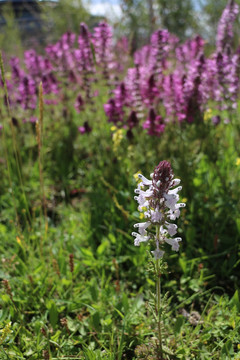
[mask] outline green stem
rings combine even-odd
[[[158,347],[158,359],[161,360],[162,360],[163,353],[162,346],[162,338],[161,323],[162,319],[161,312],[161,284],[160,277],[161,279],[160,263],[160,259],[156,259],[156,312],[158,327],[158,338],[159,342]],[[157,247],[159,246],[160,236],[159,238],[160,232],[160,226],[157,226],[156,229],[156,237]]]
[[[157,259],[156,262],[156,273],[157,277],[156,290],[157,306],[156,313],[158,320],[158,331],[159,349],[159,359],[161,360],[162,358],[163,353],[162,346],[162,338],[161,323],[162,319],[161,318],[161,282],[160,280],[161,276],[159,264],[159,259]]]

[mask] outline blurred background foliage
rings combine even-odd
[[[97,0],[93,1],[71,0],[60,0],[55,2],[45,1],[39,2],[39,9],[37,15],[41,17],[41,28],[36,28],[35,33],[31,31],[26,32],[19,30],[19,21],[15,20],[14,12],[11,8],[11,0],[2,6],[0,1],[0,26],[1,30],[0,39],[0,48],[6,52],[17,55],[21,49],[20,43],[26,47],[32,45],[40,47],[50,42],[56,41],[60,35],[67,31],[79,32],[79,23],[84,22],[92,29],[101,19],[106,18],[114,27],[116,36],[127,35],[131,40],[131,51],[133,52],[147,42],[152,32],[158,28],[166,28],[172,33],[179,37],[183,41],[193,35],[200,34],[212,47],[214,44],[218,20],[226,4],[226,0],[203,0],[199,1],[193,0],[183,0],[179,1],[173,0],[123,0],[115,1]],[[239,27],[239,20],[236,23],[236,31]],[[36,43],[36,33],[38,36],[38,43]],[[31,38],[34,34],[34,45]],[[97,9],[100,9],[99,15]],[[235,1],[239,4],[239,0]],[[117,8],[116,12],[113,11]]]

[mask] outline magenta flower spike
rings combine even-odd
[[[234,22],[239,12],[239,7],[235,2],[234,0],[229,0],[227,5],[223,12],[218,25],[216,41],[217,52],[225,52],[227,48],[227,45],[231,45],[233,40],[233,28]]]
[[[109,70],[111,69],[112,65],[112,29],[110,25],[105,22],[101,22],[98,26],[94,28],[93,43],[94,41],[96,58],[97,65],[101,67],[103,70],[103,74],[105,79],[109,79]]]
[[[147,119],[143,124],[143,128],[146,129],[148,134],[152,136],[159,136],[164,132],[165,126],[164,122],[161,116],[157,116],[154,109],[150,109],[149,114]]]

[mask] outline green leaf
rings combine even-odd
[[[172,356],[175,354],[171,351],[171,349],[166,346],[163,345],[162,348],[164,353]]]
[[[236,221],[236,224],[239,235],[240,233],[240,218],[238,218],[234,221]]]
[[[58,321],[58,312],[57,307],[54,301],[53,300],[49,300],[47,303],[47,307],[49,310],[49,320],[53,328],[55,328],[56,325]]]
[[[109,247],[109,243],[108,240],[105,239],[98,247],[97,249],[97,253],[100,257]]]
[[[113,309],[119,314],[122,319],[124,319],[124,316],[121,311],[116,308]]]
[[[232,341],[229,339],[224,345],[221,352],[221,358],[225,360],[226,359],[232,359],[231,355],[235,354],[234,353],[232,345]]]
[[[234,294],[229,303],[231,305],[236,306],[237,310],[240,311],[240,307],[239,294],[237,289]]]
[[[190,227],[190,225],[187,229],[186,234],[186,238],[187,242],[191,242],[190,243],[194,241],[196,235],[196,231],[194,227]]]
[[[7,227],[5,225],[1,224],[0,225],[0,232],[2,235],[6,233],[7,231]]]
[[[59,341],[58,340],[61,335],[61,331],[60,330],[56,331],[56,332],[52,337],[51,335],[51,340],[55,342]]]
[[[111,241],[111,243],[115,244],[116,242],[116,238],[111,232],[108,236],[110,241]]]
[[[84,254],[85,257],[89,257],[93,258],[93,253],[91,252],[92,251],[86,248],[81,247],[80,250],[83,256]]]
[[[181,314],[176,320],[174,327],[174,333],[175,335],[179,334],[183,325],[185,321],[183,316]]]
[[[184,258],[179,258],[179,264],[183,272],[186,273],[187,269],[187,263]]]
[[[122,298],[122,302],[125,314],[126,313],[127,313],[129,309],[129,307],[128,296],[124,293],[123,292]]]
[[[97,283],[95,279],[92,280],[94,280],[91,285],[89,289],[90,291],[91,296],[93,301],[96,302],[98,299],[98,293],[99,295],[98,287]]]
[[[92,322],[94,327],[96,331],[100,331],[100,316],[99,311],[97,311],[93,313],[92,316]]]

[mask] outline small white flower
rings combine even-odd
[[[148,202],[145,197],[145,195],[144,197],[141,193],[139,196],[135,196],[134,199],[137,200],[139,205],[144,207],[145,206],[149,205],[148,204]]]
[[[148,186],[152,185],[152,181],[150,180],[149,180],[141,174],[138,174],[139,180],[140,178],[143,184]]]
[[[163,213],[158,210],[152,210],[150,211],[151,221],[154,223],[159,223],[163,218]]]
[[[181,181],[180,179],[174,179],[171,186],[173,187],[179,185]]]
[[[154,255],[155,259],[156,260],[157,260],[163,257],[164,253],[164,251],[161,251],[161,250],[157,248],[156,250],[150,252]]]
[[[182,190],[182,186],[180,186],[176,188],[168,191],[168,194],[176,194],[180,191]]]
[[[149,189],[145,191],[139,189],[135,189],[135,192],[136,194],[144,196],[146,198],[148,198],[152,196],[153,195],[153,191]]]
[[[178,203],[180,204],[176,204],[176,208],[181,208],[186,206],[186,204],[184,203]]]
[[[180,216],[180,211],[179,209],[175,209],[173,210],[169,210],[167,213],[167,215],[169,219],[174,221],[175,220]]]
[[[174,209],[176,204],[179,199],[179,195],[177,194],[166,194],[165,192],[164,197],[166,200],[165,205],[166,203],[166,206],[170,209]]]
[[[134,245],[136,246],[140,246],[141,241],[142,242],[146,242],[150,239],[149,238],[148,236],[144,236],[134,232],[132,232],[132,236],[136,237],[135,238],[134,241]]]
[[[164,238],[166,234],[167,236],[167,230],[162,227],[164,226],[160,226],[160,234],[163,235]]]
[[[179,242],[183,240],[179,237],[175,238],[172,239],[170,238],[165,238],[165,242],[172,246],[172,250],[177,251],[179,251]]]
[[[177,228],[178,228],[176,224],[172,224],[165,222],[165,226],[167,227],[167,231],[170,236],[174,236],[177,232]]]
[[[147,231],[146,233],[146,229],[151,223],[149,220],[148,222],[138,223],[134,224],[134,227],[137,227],[139,231],[140,235],[146,235]]]

